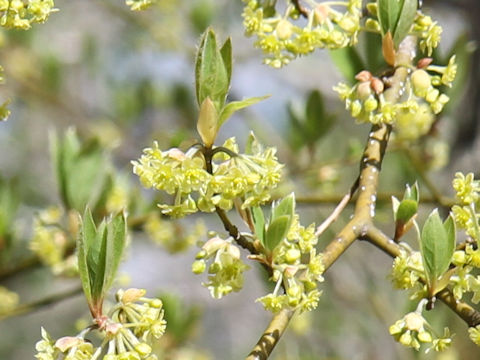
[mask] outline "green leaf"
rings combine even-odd
[[[413,23],[417,12],[418,0],[402,0],[403,4],[395,30],[393,33],[394,34],[393,39],[396,46],[398,46],[402,40],[406,37],[411,29]]]
[[[286,236],[288,232],[289,228],[289,224],[291,220],[290,216],[284,215],[276,218],[270,223],[267,230],[265,234],[265,246],[269,251],[273,251],[277,246]]]
[[[400,15],[401,9],[403,6],[404,0],[377,0],[378,10],[378,18],[380,26],[382,31],[382,35],[386,35],[389,30],[394,35],[396,25],[398,21]]]
[[[406,187],[406,190],[405,190],[403,199],[406,200],[412,200],[418,203],[419,201],[419,191],[418,184],[416,181],[412,187],[411,188],[408,184]]]
[[[425,270],[428,282],[429,291],[433,296],[436,291],[436,284],[439,278],[447,271],[451,261],[455,244],[455,236],[452,237],[452,228],[454,234],[454,226],[452,223],[453,219],[447,220],[445,227],[441,220],[436,208],[429,216],[424,225],[421,235],[420,247],[422,255]]]
[[[102,302],[114,279],[121,259],[125,243],[126,233],[126,220],[124,214],[118,214],[112,219],[102,221],[100,226],[96,227],[90,210],[87,208],[81,221],[81,234],[78,239],[77,244],[77,251],[79,271],[83,289],[91,310],[94,304],[96,306]]]
[[[220,50],[220,52],[227,75],[228,83],[229,85],[231,81],[232,71],[232,67],[233,63],[232,56],[232,44],[230,36],[225,42]]]
[[[92,303],[92,295],[90,271],[89,270],[87,257],[92,239],[96,239],[96,228],[90,210],[86,208],[84,215],[82,220],[81,218],[81,231],[80,235],[77,240],[77,253],[79,273],[82,284],[83,289],[88,303]]]
[[[450,255],[449,256],[449,262],[450,264],[452,258],[455,251],[456,243],[456,230],[455,221],[452,213],[450,213],[444,223],[444,227],[446,232],[448,241],[447,240],[447,245],[446,256]]]
[[[379,21],[384,37],[389,31],[392,35],[396,47],[403,40],[410,30],[416,15],[417,7],[417,0],[377,0]]]
[[[195,71],[195,80],[197,100],[199,107],[206,98],[210,97],[218,110],[223,107],[229,87],[229,72],[231,72],[231,66],[228,68],[225,67],[224,60],[217,46],[216,35],[210,27],[205,32],[202,37],[196,58]],[[228,43],[223,51],[223,55],[228,61]]]
[[[285,197],[279,202],[273,205],[272,210],[272,214],[271,219],[272,221],[281,216],[285,215],[289,216],[293,218],[295,210],[295,198],[294,193],[290,193],[289,195]]]
[[[406,224],[410,219],[414,217],[417,212],[418,208],[418,204],[417,202],[413,200],[408,199],[406,200],[402,200],[399,205],[396,214],[396,221],[401,223],[402,224]]]
[[[219,129],[225,122],[227,120],[237,111],[246,107],[251,106],[271,96],[267,95],[265,96],[248,98],[240,101],[234,101],[227,104],[223,107],[219,116],[218,125]]]
[[[97,235],[96,241],[98,245],[97,253],[95,255],[92,250],[92,259],[96,259],[90,263],[90,258],[86,257],[89,262],[89,269],[94,278],[91,278],[92,298],[94,301],[98,300],[103,299],[106,291],[104,288],[105,278],[106,264],[108,255],[107,250],[108,233],[107,226],[100,226]]]
[[[108,223],[107,228],[108,232],[107,237],[107,250],[106,263],[104,287],[106,292],[110,288],[115,278],[120,262],[122,258],[123,252],[125,246],[127,230],[127,226],[125,213],[119,213]]]
[[[255,230],[255,234],[259,240],[261,244],[265,247],[265,218],[262,210],[260,206],[256,206],[250,208],[253,221]]]
[[[365,69],[365,65],[358,52],[354,47],[345,47],[345,48],[334,50],[329,51],[331,57],[334,63],[340,71],[346,80],[350,83],[354,83],[356,74]]]
[[[84,144],[81,144],[74,129],[69,128],[62,139],[55,135],[51,135],[51,150],[60,196],[64,205],[68,209],[75,209],[80,212],[84,210],[86,206],[95,209],[105,190],[108,176],[108,169],[106,157],[98,141],[94,140]]]

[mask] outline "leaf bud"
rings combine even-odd
[[[377,95],[383,92],[384,88],[384,83],[379,78],[375,77],[373,77],[370,83],[372,88],[375,92]]]
[[[419,60],[417,63],[417,68],[420,69],[426,68],[428,66],[432,63],[433,59],[434,58],[428,57],[420,59]]]
[[[364,70],[355,75],[355,79],[362,82],[370,81],[372,79],[372,75],[369,71],[365,70]]]
[[[217,129],[218,117],[217,111],[214,104],[208,96],[202,103],[200,107],[199,117],[197,124],[197,130],[203,142],[206,147],[211,147],[213,144],[217,135],[218,127]]]

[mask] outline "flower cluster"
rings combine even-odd
[[[54,7],[54,0],[0,0],[0,25],[6,28],[13,28],[26,30],[30,28],[33,23],[42,23],[46,21],[50,13],[57,11]]]
[[[472,172],[466,175],[459,172],[456,174],[452,184],[460,204],[453,206],[452,210],[458,227],[466,231],[467,235],[479,242],[480,242],[480,238],[479,215],[476,208],[480,195],[480,180],[475,180]]]
[[[200,252],[196,255],[196,259],[192,266],[192,271],[196,274],[202,274],[206,269],[208,260],[213,259],[208,268],[208,282],[202,284],[209,289],[212,297],[218,299],[234,291],[236,292],[242,289],[244,281],[243,272],[250,268],[241,261],[239,248],[232,243],[232,238],[225,240],[218,237],[214,237],[206,242],[203,246]]]
[[[426,352],[433,350],[440,352],[450,347],[452,341],[452,337],[448,328],[445,328],[443,336],[437,336],[434,330],[422,315],[421,311],[424,301],[420,301],[419,308],[415,312],[411,312],[407,314],[401,319],[390,326],[389,331],[396,341],[407,347],[411,347],[418,351],[422,343],[430,343],[431,345]]]
[[[129,6],[132,11],[140,11],[145,10],[147,9],[158,1],[159,0],[126,0],[126,5]]]
[[[477,345],[480,346],[480,325],[475,326],[477,327],[470,327],[468,330],[469,336],[472,341],[473,342]]]
[[[165,249],[171,253],[175,253],[187,250],[191,246],[195,244],[203,235],[207,233],[207,230],[203,221],[197,220],[193,228],[190,232],[186,232],[184,226],[177,222],[172,220],[163,219],[158,213],[153,213],[148,216],[144,226],[144,230],[155,243],[162,245]]]
[[[448,96],[440,91],[438,87],[443,86],[450,87],[456,75],[457,68],[454,55],[446,66],[427,65],[431,59],[422,59],[415,69],[400,66],[396,71],[400,71],[404,73],[405,80],[394,96],[395,102],[391,101],[386,95],[386,91],[393,91],[393,89],[385,90],[385,83],[390,82],[389,78],[379,79],[367,71],[363,71],[356,75],[357,83],[352,86],[342,83],[334,88],[345,103],[346,108],[357,121],[362,122],[394,124],[398,127],[403,127],[399,131],[400,135],[410,139],[418,137],[428,132],[433,121],[433,114],[438,114],[449,100]]]
[[[175,148],[162,152],[155,142],[153,148],[147,148],[139,161],[133,161],[134,173],[138,175],[142,183],[146,187],[164,191],[174,196],[174,205],[158,204],[164,214],[174,217],[181,217],[199,210],[205,212],[213,212],[218,207],[224,210],[229,210],[233,207],[235,198],[243,201],[242,208],[263,204],[270,199],[270,193],[280,181],[282,165],[278,163],[274,147],[265,149],[254,141],[248,154],[238,154],[238,148],[234,138],[229,138],[222,147],[214,148],[215,154],[212,160],[212,172],[207,171],[206,161],[202,153],[197,149],[193,148],[185,153]]]
[[[63,274],[76,273],[76,255],[71,255],[67,256],[68,250],[72,244],[71,237],[66,230],[62,220],[64,215],[63,211],[58,207],[51,207],[42,211],[34,218],[33,231],[33,236],[30,242],[29,247],[38,257],[43,263],[51,268],[54,274]],[[73,239],[77,236],[75,233]]]
[[[357,36],[360,29],[361,7],[361,0],[340,1],[333,3],[326,2],[317,4],[312,8],[304,9],[309,13],[305,26],[298,26],[293,22],[299,18],[299,10],[289,0],[284,14],[279,14],[271,5],[267,7],[263,6],[261,1],[255,0],[243,0],[246,4],[243,12],[244,24],[247,36],[257,36],[256,46],[262,49],[266,56],[265,63],[273,67],[278,68],[289,63],[293,59],[299,56],[308,54],[319,48],[337,49],[352,45],[357,42]],[[345,9],[343,13],[335,8],[339,6]]]
[[[162,301],[156,298],[152,299],[144,297],[145,290],[131,288],[125,291],[121,290],[117,293],[117,303],[112,309],[109,316],[97,321],[97,327],[89,326],[74,337],[62,337],[54,342],[48,333],[42,328],[42,340],[36,343],[36,358],[40,360],[55,360],[59,359],[72,360],[122,360],[157,360],[157,356],[152,353],[151,338],[159,338],[165,333],[166,323],[163,317]],[[85,336],[95,328],[98,328],[103,341],[99,347],[95,347]]]
[[[418,281],[424,273],[424,271],[421,254],[417,251],[413,251],[403,248],[400,253],[394,260],[390,276],[391,279],[395,288],[400,289],[411,289],[418,285]]]
[[[323,281],[322,275],[325,269],[322,260],[322,254],[317,254],[315,249],[318,239],[315,233],[315,226],[312,224],[306,228],[300,225],[297,214],[294,218],[285,240],[273,251],[271,263],[273,271],[272,280],[277,283],[273,292],[256,300],[262,303],[266,310],[277,312],[285,308],[297,308],[303,311],[310,311],[316,308],[321,294],[317,287],[319,282]],[[285,290],[284,294],[279,293],[281,288]],[[269,261],[266,258],[262,261]]]
[[[420,41],[419,45],[422,51],[427,53],[428,56],[431,56],[433,49],[437,48],[437,47],[441,40],[442,28],[438,25],[436,21],[433,21],[431,17],[419,12],[415,19],[413,27],[412,32],[419,37]]]

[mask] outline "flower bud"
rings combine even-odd
[[[200,274],[204,272],[206,268],[206,264],[204,260],[197,260],[192,263],[192,272],[195,274]]]
[[[368,81],[364,81],[364,82],[359,83],[356,90],[358,98],[361,100],[365,100],[367,98],[371,95],[371,91],[370,82]]]
[[[142,297],[146,294],[146,290],[142,289],[130,288],[131,289],[127,289],[122,295],[121,298],[121,302],[125,304],[128,303],[137,301],[140,297]]]
[[[207,254],[211,254],[217,251],[221,248],[227,245],[226,241],[217,236],[208,240],[202,247],[203,250],[207,252]]]
[[[152,351],[152,349],[148,344],[144,343],[139,343],[139,344],[135,346],[135,351],[136,351],[143,357],[150,354]]]
[[[183,161],[187,158],[184,152],[177,148],[171,148],[168,152],[167,154],[171,159],[179,161]]]
[[[364,108],[366,112],[371,112],[377,109],[378,105],[378,101],[372,96],[370,96],[364,103]]]
[[[286,258],[287,263],[291,264],[298,260],[300,258],[301,254],[301,253],[298,249],[292,248],[287,251],[285,255],[285,260]]]
[[[413,72],[411,76],[411,81],[415,95],[423,97],[431,86],[431,78],[429,74],[424,70],[422,69],[418,69]]]
[[[240,259],[240,251],[238,247],[234,245],[230,244],[229,244],[226,249],[226,250],[229,255],[235,259]]]
[[[277,35],[278,39],[282,40],[286,40],[290,38],[292,34],[292,24],[287,20],[283,19],[278,22],[278,23],[275,30]]]
[[[83,339],[81,339],[77,337],[66,336],[66,337],[59,338],[55,343],[55,347],[59,349],[62,353],[73,347],[75,347],[83,343]]]
[[[356,117],[360,114],[362,110],[362,106],[360,102],[360,101],[357,100],[353,102],[351,106],[351,113],[352,117]]]
[[[409,330],[417,331],[417,332],[423,329],[423,324],[424,326],[425,321],[421,314],[414,312],[412,312],[405,315],[404,319],[406,328]]]

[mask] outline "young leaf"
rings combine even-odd
[[[291,193],[273,206],[271,220],[273,221],[277,218],[281,216],[286,215],[292,218],[294,214],[295,210],[295,198],[294,193]]]
[[[225,42],[220,50],[220,52],[227,75],[228,83],[229,85],[231,81],[232,71],[232,67],[233,63],[232,58],[232,47],[231,38],[229,37]]]
[[[288,215],[283,215],[278,217],[271,221],[265,234],[265,246],[269,251],[273,251],[277,246],[286,236],[288,232],[289,228],[289,223],[292,221]]]
[[[243,100],[230,102],[224,106],[220,113],[218,123],[217,129],[221,127],[225,121],[229,119],[235,112],[239,110],[253,105],[271,96],[267,95],[265,96],[248,98]]]
[[[197,130],[202,140],[206,147],[211,147],[213,144],[217,135],[218,129],[218,117],[217,112],[215,106],[209,97],[206,97],[200,106],[200,110],[197,125]]]
[[[251,212],[253,220],[255,230],[255,234],[259,240],[261,244],[265,247],[265,233],[265,220],[264,215],[262,210],[260,206],[256,206],[251,208]]]
[[[92,276],[94,277],[91,279],[92,297],[94,302],[103,299],[106,289],[104,289],[104,284],[106,267],[107,257],[107,241],[108,231],[106,226],[100,226],[97,234],[98,252],[97,254],[93,254],[94,256],[96,255],[96,259],[92,257],[93,261],[91,263],[89,258],[87,257],[90,266],[89,267]]]
[[[416,181],[413,186],[409,187],[411,186],[407,185],[406,188],[403,199],[406,200],[412,200],[418,203],[419,201],[419,191],[418,184]]]
[[[453,225],[451,220],[447,220],[445,227],[442,222],[436,208],[429,216],[424,225],[421,235],[420,247],[422,255],[424,266],[428,281],[428,285],[431,295],[436,294],[436,285],[437,281],[447,270],[450,264],[455,244],[455,238],[452,234]]]
[[[403,5],[401,9],[398,21],[395,28],[393,40],[394,40],[395,46],[398,46],[402,40],[406,37],[411,29],[414,20],[417,12],[418,0],[403,0]]]
[[[91,241],[90,240],[96,238],[96,229],[91,213],[89,209],[86,209],[84,215],[82,220],[81,218],[81,231],[80,235],[77,240],[77,253],[79,273],[82,284],[83,289],[88,303],[90,304],[92,300],[91,278],[87,258]]]
[[[403,6],[404,0],[377,0],[378,12],[378,18],[381,29],[384,36],[389,32],[394,34],[396,26],[400,16],[401,10]]]
[[[202,37],[196,57],[195,72],[195,80],[197,100],[199,107],[208,96],[213,101],[218,110],[223,107],[229,87],[229,76],[228,72],[232,70],[225,67],[223,56],[228,60],[228,46],[223,50],[224,54],[221,54],[217,46],[216,35],[210,27],[205,32]]]
[[[123,253],[123,252],[125,246],[127,230],[126,225],[126,218],[125,213],[119,213],[108,223],[107,228],[108,232],[107,237],[107,252],[105,268],[105,274],[104,287],[106,292],[110,288],[115,278]]]
[[[396,214],[396,221],[405,224],[417,213],[418,208],[418,204],[416,201],[407,199],[408,200],[403,200],[401,201]]]

